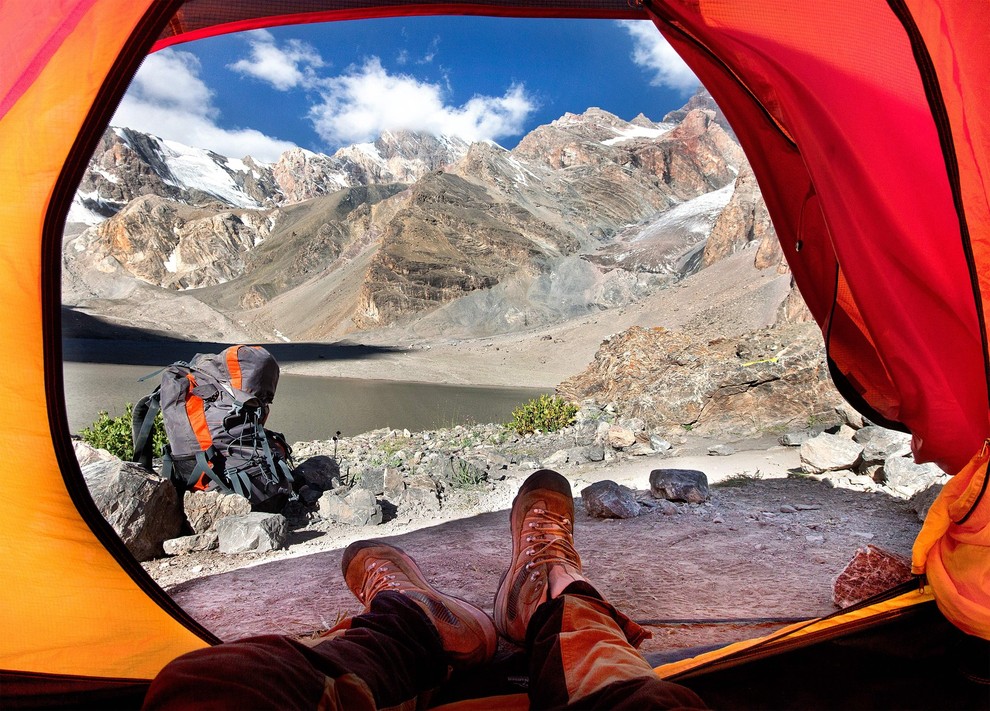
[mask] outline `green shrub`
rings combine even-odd
[[[549,432],[561,429],[575,422],[578,407],[562,398],[545,394],[524,404],[512,412],[513,420],[507,425],[520,434],[525,434],[537,431]]]
[[[96,421],[89,427],[83,429],[80,436],[82,440],[94,447],[104,449],[119,458],[130,461],[133,457],[133,449],[131,427],[133,403],[126,403],[124,415],[113,418],[105,411],[100,412]],[[162,415],[159,411],[154,424],[152,434],[153,456],[161,456],[162,448],[167,442]]]

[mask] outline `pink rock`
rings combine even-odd
[[[901,557],[872,545],[857,550],[855,555],[845,568],[837,577],[833,585],[833,599],[838,608],[845,608],[911,579],[910,565]]]

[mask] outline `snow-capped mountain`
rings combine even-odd
[[[299,150],[288,151],[273,165],[228,158],[120,128],[107,131],[81,185],[72,219],[101,221],[65,243],[65,302],[119,319],[135,311],[113,298],[130,278],[156,286],[164,302],[178,291],[224,316],[207,322],[251,323],[263,339],[277,332],[293,339],[327,339],[358,330],[415,322],[424,333],[491,334],[548,323],[630,302],[702,267],[709,233],[730,204],[736,217],[720,226],[716,254],[729,254],[754,241],[753,224],[762,225],[759,239],[777,240],[762,221],[759,197],[734,200],[736,177],[747,168],[740,148],[705,107],[656,123],[641,115],[628,122],[599,109],[564,116],[531,132],[511,151],[489,142],[473,143],[403,132],[386,133],[374,143],[344,147],[331,156]]]
[[[354,186],[414,182],[424,175],[459,160],[467,152],[468,144],[460,139],[407,132],[386,132],[375,142],[343,147],[331,156],[298,149],[287,151],[274,164],[262,163],[249,157],[233,158],[125,128],[110,127],[104,135],[81,182],[66,222],[93,226],[114,215],[133,199],[147,195],[155,195],[193,206],[219,205],[230,208],[268,208],[300,202]]]

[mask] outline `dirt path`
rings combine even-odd
[[[575,486],[575,495],[592,480],[611,478],[639,490],[648,489],[649,470],[655,466],[703,466],[714,483],[711,502],[698,506],[679,504],[677,513],[663,514],[658,507],[626,521],[591,519],[577,500],[576,541],[587,577],[616,605],[651,628],[655,637],[642,648],[647,654],[743,639],[770,631],[784,623],[753,624],[723,622],[734,619],[811,617],[833,612],[832,581],[860,547],[870,543],[907,557],[920,524],[906,503],[886,495],[835,489],[807,477],[785,477],[795,451],[779,449],[741,452],[731,457],[695,457],[626,463],[618,467],[564,471]],[[353,539],[382,537],[413,555],[432,583],[489,610],[509,553],[508,506],[522,475],[512,476],[478,505],[497,509],[435,524],[408,522],[294,541],[292,556],[181,583],[169,589],[177,601],[208,628],[226,640],[262,633],[305,633],[330,626],[340,616],[361,611],[344,585],[339,568],[342,549]],[[244,565],[258,560],[231,560],[229,566]]]

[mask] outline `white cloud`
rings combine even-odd
[[[618,23],[630,34],[634,45],[632,57],[634,63],[653,73],[651,84],[657,86],[665,86],[686,93],[693,91],[700,83],[696,76],[659,32],[652,22],[642,21],[622,21]]]
[[[310,117],[318,134],[331,144],[344,144],[374,140],[382,131],[405,129],[460,137],[468,141],[492,140],[521,133],[525,127],[525,119],[536,109],[536,104],[521,84],[514,84],[502,97],[476,96],[460,106],[449,105],[440,86],[400,74],[388,74],[378,58],[374,57],[348,73],[323,80],[321,89],[322,103],[311,108]]]
[[[268,136],[254,129],[227,129],[218,125],[219,111],[212,103],[213,93],[199,76],[200,64],[195,56],[187,52],[165,49],[148,56],[142,65],[111,122],[112,125],[127,127],[193,146],[209,149],[226,156],[238,158],[249,155],[263,161],[275,161],[283,151],[296,147],[293,143]]]
[[[315,70],[325,65],[322,58],[314,47],[300,40],[290,39],[279,48],[273,35],[264,29],[246,33],[251,49],[251,56],[228,65],[234,71],[254,77],[270,84],[278,90],[285,91],[298,86],[309,86],[315,79]]]

